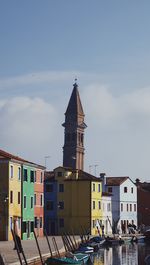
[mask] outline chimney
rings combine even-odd
[[[106,191],[106,173],[100,173],[100,178],[102,181],[102,190],[105,191]]]

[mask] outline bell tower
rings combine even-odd
[[[84,114],[82,106],[78,89],[78,86],[76,82],[77,81],[75,78],[75,82],[73,85],[73,89],[68,105],[67,109],[65,113],[65,122],[61,125],[65,128],[64,131],[64,137],[63,158],[63,166],[66,167],[70,167],[74,169],[79,169],[83,170],[84,168],[84,130],[87,126],[84,122]]]

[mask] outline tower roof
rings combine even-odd
[[[65,115],[76,115],[74,116],[80,115],[84,116],[83,108],[81,102],[79,93],[78,88],[78,86],[76,82],[73,85],[73,89],[68,105]]]

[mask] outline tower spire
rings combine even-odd
[[[73,89],[65,114],[65,122],[63,125],[65,129],[64,136],[63,158],[63,166],[66,167],[70,167],[74,169],[84,169],[84,130],[87,126],[84,122],[84,114],[82,105],[78,89],[77,80],[78,79],[75,79],[75,83],[73,85]]]

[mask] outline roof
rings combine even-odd
[[[51,180],[51,181],[55,180],[55,178],[54,171],[45,171],[44,174],[44,180],[46,181]]]
[[[39,165],[30,161],[24,159],[18,156],[12,154],[0,149],[0,159],[5,159],[3,158],[11,159],[15,160],[21,163],[26,163],[31,164],[36,167],[40,167],[44,169],[45,169],[45,167],[41,165]]]
[[[94,176],[84,171],[80,170],[78,170],[78,179],[72,179],[72,174],[66,179],[69,180],[74,180],[72,181],[76,180],[74,181],[78,180],[81,181],[79,180],[84,181],[90,181],[101,182],[102,180],[101,179]]]
[[[130,178],[126,176],[122,177],[107,177],[106,180],[106,185],[111,186],[118,186],[122,184],[122,183],[128,179]]]
[[[78,88],[78,86],[76,82],[73,86],[74,87],[69,101],[67,109],[65,114],[68,115],[68,114],[72,116],[72,115],[76,115],[74,116],[80,115],[84,116],[83,108],[81,102],[79,93]]]

